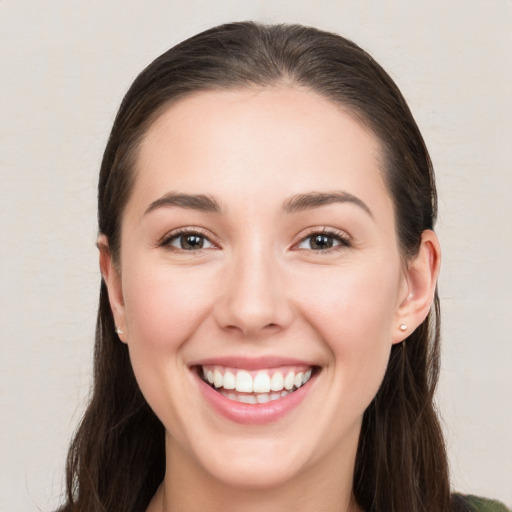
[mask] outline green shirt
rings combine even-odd
[[[475,496],[467,495],[469,496],[461,496],[462,500],[473,508],[474,512],[512,512],[509,508],[507,508],[504,504],[500,502],[479,497]]]

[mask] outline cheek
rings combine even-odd
[[[326,336],[343,344],[343,340],[358,337],[358,346],[374,343],[384,339],[391,342],[392,327],[398,304],[400,275],[398,270],[382,272],[377,268],[362,265],[357,268],[328,270],[322,274],[313,274],[310,282],[305,284],[300,293],[303,297],[302,306],[303,314],[309,317],[319,330],[326,331]]]
[[[137,344],[143,344],[148,350],[176,350],[193,332],[195,327],[208,312],[211,300],[210,293],[191,275],[188,279],[186,272],[171,272],[164,267],[157,267],[150,271],[139,272],[135,269],[126,271],[128,278],[123,284],[127,322],[130,343]],[[139,266],[144,269],[149,267]]]
[[[127,328],[127,340],[132,366],[141,391],[157,415],[175,406],[175,397],[185,396],[185,391],[181,389],[188,380],[182,358],[183,352],[182,348],[193,335],[210,310],[211,294],[206,287],[199,285],[209,280],[199,279],[187,270],[171,272],[168,265],[156,265],[154,261],[148,262],[134,260],[123,265],[123,294],[125,305]]]
[[[308,321],[321,336],[331,353],[331,369],[341,390],[353,390],[346,397],[352,396],[354,407],[366,406],[372,400],[380,385],[386,369],[391,347],[399,289],[399,271],[383,273],[379,270],[366,267],[350,272],[333,272],[321,279],[318,275],[314,286],[308,286],[309,294],[304,293],[303,312]]]
[[[187,385],[190,379],[182,359],[183,348],[208,315],[211,308],[212,290],[200,285],[209,280],[201,279],[186,270],[182,272],[170,272],[167,265],[144,264],[123,265],[123,292],[127,322],[128,344],[131,362],[138,385],[150,406],[160,419],[164,425],[173,425],[173,431],[178,438],[183,438],[190,412],[182,400],[188,395]]]

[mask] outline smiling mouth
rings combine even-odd
[[[316,366],[305,366],[290,368],[250,371],[241,369],[229,368],[217,365],[202,365],[195,368],[199,377],[213,389],[228,399],[238,403],[253,404],[267,403],[284,397],[303,387],[320,369]]]

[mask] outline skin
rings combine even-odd
[[[144,395],[166,428],[167,476],[148,510],[307,511],[358,510],[352,499],[352,477],[363,412],[377,392],[385,371],[392,344],[400,342],[425,319],[432,302],[441,258],[435,233],[425,231],[417,257],[405,263],[398,248],[393,203],[383,180],[378,139],[340,107],[314,93],[296,88],[200,92],[171,106],[149,128],[138,155],[135,186],[122,219],[121,262],[112,262],[105,237],[99,239],[101,272],[107,284],[116,324],[124,331],[120,339],[128,345],[135,374]],[[202,358],[224,356],[258,357],[264,355],[295,356],[322,368],[303,402],[280,420],[263,425],[240,425],[214,412],[199,391],[188,365]],[[283,203],[300,193],[347,192],[365,204],[337,202],[290,213],[283,210]],[[222,206],[222,213],[162,205],[145,214],[150,205],[167,193],[208,194]],[[161,240],[182,227],[192,227],[205,237],[202,250],[180,250],[179,238],[162,247]],[[311,246],[311,235],[334,229],[331,251]]]

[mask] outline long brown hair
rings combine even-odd
[[[434,227],[437,207],[433,169],[422,136],[402,95],[387,73],[364,51],[354,43],[337,35],[298,25],[262,25],[246,22],[223,25],[206,31],[183,42],[161,55],[138,76],[124,98],[114,123],[101,166],[98,193],[99,232],[107,236],[114,260],[120,260],[120,227],[124,209],[132,189],[138,144],[149,126],[169,104],[198,91],[289,84],[301,86],[320,94],[343,107],[377,135],[383,148],[383,173],[394,204],[397,230],[404,261],[417,253],[423,231]],[[384,381],[364,416],[356,462],[353,491],[359,505],[367,512],[445,512],[451,509],[445,445],[433,401],[439,368],[439,304],[437,296],[428,318],[403,343],[393,346]],[[140,511],[145,509],[165,474],[164,428],[144,400],[133,374],[126,345],[118,340],[105,286],[102,282],[96,334],[94,384],[91,400],[70,448],[67,466],[67,502],[62,511]]]

